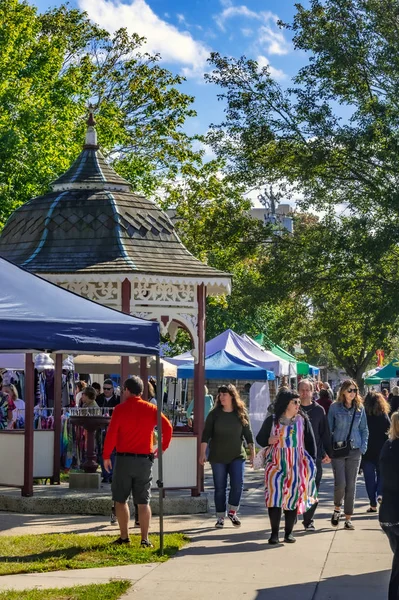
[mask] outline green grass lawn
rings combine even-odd
[[[126,592],[132,584],[128,581],[119,580],[104,584],[96,584],[84,586],[78,586],[70,588],[54,589],[36,589],[19,591],[6,591],[0,593],[0,600],[21,600],[22,597],[25,600],[116,600],[120,598],[122,594]]]
[[[81,534],[48,534],[1,537],[0,564],[0,575],[16,574],[96,567],[114,566],[154,562],[163,562],[176,553],[183,545],[189,541],[182,533],[164,534],[164,556],[159,555],[159,536],[155,535],[149,537],[154,545],[153,549],[140,548],[140,535],[131,536],[131,544],[113,546],[111,542],[118,536],[101,535],[101,536]]]

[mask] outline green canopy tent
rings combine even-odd
[[[387,365],[380,370],[376,374],[371,377],[374,378],[378,378],[380,383],[381,380],[387,380],[396,378],[399,379],[399,361],[396,357]],[[367,383],[367,380],[364,382]],[[370,379],[372,378],[367,378]]]
[[[294,355],[291,354],[279,346],[271,342],[265,335],[261,333],[253,338],[258,344],[271,350],[275,354],[282,358],[291,362],[296,363],[297,369],[297,375],[306,376],[310,374],[310,365],[304,361],[297,361]]]
[[[375,376],[367,377],[364,382],[365,384],[366,385],[378,385],[381,383],[382,379],[374,375]]]

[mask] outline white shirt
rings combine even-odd
[[[21,418],[25,420],[25,403],[22,399],[18,398],[14,401],[14,403],[16,407],[13,411],[12,419],[15,420],[19,417],[23,417]]]

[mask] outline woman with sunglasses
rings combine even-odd
[[[284,509],[285,521],[285,530],[284,543],[292,543],[296,541],[292,533],[293,528],[298,514],[302,514],[308,510],[316,500],[317,494],[315,478],[316,472],[315,462],[316,456],[316,445],[311,425],[307,416],[300,410],[300,400],[298,394],[287,390],[283,390],[278,393],[274,405],[274,414],[267,416],[256,438],[257,443],[261,446],[267,448],[265,455],[265,499],[271,525],[271,536],[268,542],[272,545],[279,544],[279,530],[282,512]]]
[[[253,442],[253,436],[244,402],[240,398],[238,391],[234,385],[219,386],[215,406],[209,413],[206,419],[202,436],[201,453],[199,461],[202,466],[206,461],[206,453],[209,442],[209,455],[208,459],[212,468],[215,490],[214,495],[217,518],[215,528],[224,528],[226,511],[227,479],[230,478],[229,504],[228,517],[235,527],[241,527],[241,522],[237,515],[242,494],[246,451],[242,441],[247,441],[250,451],[250,461],[252,466],[255,453]]]
[[[345,380],[340,387],[336,401],[331,405],[328,415],[328,420],[332,436],[333,446],[333,452],[332,465],[334,477],[334,511],[330,521],[333,526],[337,528],[341,514],[341,505],[344,500],[345,530],[353,530],[354,526],[351,520],[353,514],[356,491],[356,483],[362,456],[367,450],[369,432],[363,403],[356,384],[353,380]]]

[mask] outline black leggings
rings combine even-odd
[[[269,507],[268,510],[270,522],[271,524],[272,536],[278,536],[282,512],[282,509],[279,507]],[[285,520],[285,535],[287,536],[292,533],[293,528],[296,520],[297,514],[297,509],[293,510],[284,510]]]

